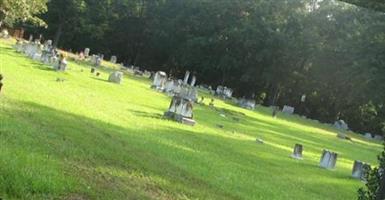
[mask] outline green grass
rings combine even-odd
[[[215,109],[200,105],[195,106],[194,112],[197,125],[192,127],[162,119],[163,112],[167,110],[171,97],[151,90],[149,80],[127,75],[121,85],[106,82],[109,73],[103,72],[100,77],[94,77],[89,72],[89,66],[69,62],[69,70],[64,73],[54,72],[49,66],[43,65],[15,52],[7,42],[1,41],[0,46],[0,71],[5,77],[3,90],[0,96],[0,197],[4,199],[269,199],[355,199],[357,189],[364,184],[350,177],[353,160],[360,160],[376,164],[376,155],[381,151],[381,144],[366,140],[359,136],[349,133],[353,138],[353,142],[336,139],[336,129],[297,117],[280,114],[277,119],[271,118],[269,109],[260,107],[255,111],[246,110],[220,100],[215,101]],[[339,157],[336,170],[326,170],[318,167],[319,158],[324,148],[339,152]],[[304,160],[300,161],[289,158],[295,143],[304,144]],[[256,137],[265,139],[265,144],[256,144]],[[65,82],[56,82],[57,77],[65,78]],[[218,128],[219,123],[225,128]]]

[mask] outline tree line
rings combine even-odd
[[[118,61],[128,65],[140,66],[149,70],[163,70],[174,76],[181,77],[185,70],[193,71],[198,77],[198,83],[215,86],[224,85],[233,88],[235,96],[255,99],[259,103],[265,105],[290,105],[295,107],[298,114],[329,123],[341,118],[348,123],[351,129],[362,133],[367,132],[385,135],[385,13],[376,9],[370,9],[332,0],[289,0],[275,1],[253,0],[65,0],[50,0],[47,4],[47,12],[37,15],[46,23],[46,27],[31,26],[29,21],[15,21],[14,26],[22,26],[30,33],[37,35],[41,33],[48,39],[53,39],[57,47],[79,51],[89,47],[93,53],[103,53],[107,59],[111,55],[118,55]],[[302,95],[306,95],[306,102],[300,101]]]

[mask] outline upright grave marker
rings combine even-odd
[[[329,151],[324,149],[321,158],[320,163],[320,167],[322,167],[328,169],[334,169],[336,165],[338,154],[334,152]]]
[[[111,56],[110,61],[110,62],[115,64],[117,61],[117,57],[115,56]]]
[[[90,49],[89,48],[85,48],[84,50],[84,54],[85,58],[89,57]]]
[[[295,144],[292,156],[290,157],[297,159],[302,159],[303,157],[303,145],[299,144]]]
[[[186,85],[188,84],[188,80],[190,75],[190,73],[191,72],[187,71],[186,70],[183,83]]]
[[[242,98],[238,101],[238,105],[242,107],[247,109],[254,110],[256,105],[256,102],[257,101],[248,99]]]
[[[369,164],[356,160],[355,159],[353,166],[352,173],[352,177],[358,179],[363,180],[361,181],[366,181],[366,175],[371,167]]]
[[[289,106],[285,105],[282,110],[283,113],[292,114],[294,113],[294,107]]]
[[[114,71],[116,72],[111,73],[108,80],[110,82],[120,84],[122,81],[123,77],[123,73],[119,71]]]
[[[157,90],[162,91],[164,90],[165,84],[167,80],[167,74],[165,72],[159,71],[155,73],[153,82],[151,88],[153,88]]]
[[[3,77],[1,73],[0,76],[0,94],[3,86],[3,81],[2,83]]]

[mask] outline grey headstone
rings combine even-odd
[[[84,51],[84,56],[87,57],[89,56],[90,50],[89,48],[85,48]]]
[[[179,122],[189,125],[195,125],[195,121],[193,119],[193,101],[183,98],[179,96],[174,96],[171,101],[168,111],[163,115],[166,117],[171,118]]]
[[[361,181],[366,181],[366,176],[368,172],[371,167],[369,164],[356,160],[355,159],[353,166],[352,173],[352,177],[358,179],[363,180]]]
[[[108,81],[111,82],[119,84],[122,82],[123,77],[123,73],[119,71],[114,71],[116,72],[111,73],[109,77]]]
[[[294,113],[294,107],[289,106],[285,105],[282,110],[283,113],[292,114]]]
[[[186,86],[188,84],[188,80],[190,75],[190,72],[188,71],[186,71],[185,74],[183,82]]]
[[[165,86],[165,84],[167,80],[167,74],[165,72],[159,71],[155,73],[153,82],[151,87],[156,89],[157,90],[163,91]]]
[[[117,61],[117,57],[115,56],[111,56],[110,61],[110,62],[115,64]]]
[[[344,130],[348,130],[349,128],[348,129],[348,124],[344,122],[346,121],[342,120],[337,120],[334,124],[334,125],[337,129]]]
[[[299,144],[295,144],[292,156],[292,158],[298,159],[302,159],[303,157],[303,145]]]
[[[193,88],[194,87],[196,82],[196,76],[193,76],[190,84]]]
[[[337,153],[326,150],[323,150],[323,151],[320,162],[320,167],[322,167],[328,169],[334,169],[336,165],[338,155]]]

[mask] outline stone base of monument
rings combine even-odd
[[[188,118],[181,116],[183,115],[178,114],[168,111],[164,113],[164,117],[168,118],[187,125],[194,126],[196,124],[195,120]]]
[[[155,85],[151,85],[151,87],[149,88],[156,90],[160,92],[163,92],[165,90],[163,89],[165,88],[161,87]]]
[[[193,126],[196,124],[195,120],[187,118],[185,118],[183,117],[181,121],[181,123],[188,125]]]

